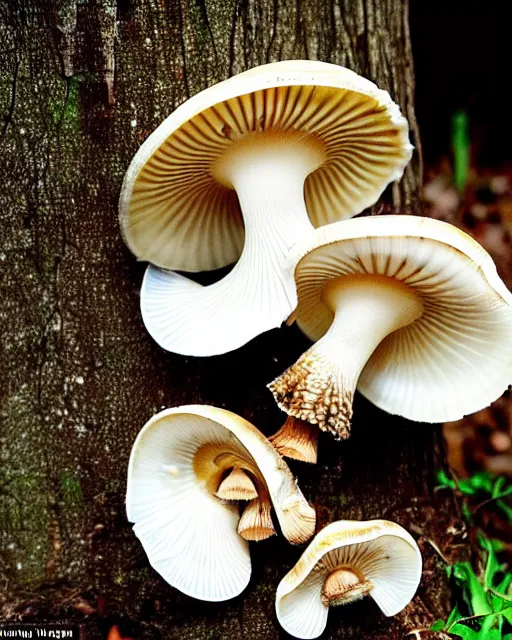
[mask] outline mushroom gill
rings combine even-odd
[[[343,520],[329,524],[314,537],[296,564],[281,581],[276,592],[276,613],[281,626],[292,635],[303,640],[317,638],[323,632],[327,624],[329,607],[348,604],[367,595],[373,599],[386,616],[392,616],[401,611],[413,597],[420,581],[422,562],[419,548],[410,534],[399,525],[390,521],[376,520],[361,522]]]

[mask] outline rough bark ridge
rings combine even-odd
[[[91,604],[102,615],[87,619],[88,638],[100,637],[117,613],[128,616],[127,631],[136,638],[250,638],[273,639],[280,634],[273,612],[275,588],[300,553],[277,538],[253,547],[254,576],[246,592],[231,602],[214,605],[193,601],[170,588],[152,571],[124,516],[125,472],[131,445],[142,424],[159,408],[193,402],[217,404],[241,413],[270,435],[283,419],[265,386],[300,354],[307,342],[294,327],[265,334],[236,353],[209,359],[189,359],[162,352],[150,339],[140,321],[137,297],[143,271],[123,245],[117,223],[117,200],[124,172],[141,141],[186,97],[249,66],[285,58],[317,58],[349,66],[392,92],[411,122],[415,146],[419,146],[413,110],[413,75],[407,23],[407,3],[399,0],[69,0],[0,0],[1,189],[0,193],[1,389],[0,564],[4,617],[37,616],[81,618]],[[306,495],[317,504],[322,524],[333,519],[386,517],[401,522],[419,537],[427,558],[423,584],[415,601],[398,619],[384,619],[368,601],[331,614],[326,638],[393,640],[443,614],[443,573],[427,538],[447,552],[449,523],[459,523],[451,502],[433,492],[433,471],[441,464],[433,428],[390,419],[357,398],[353,439],[338,446],[322,439],[320,464],[315,468],[294,467]],[[418,158],[394,192],[395,203],[414,208],[421,179]]]

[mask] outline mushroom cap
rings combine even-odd
[[[224,456],[257,472],[257,479],[266,486],[284,535],[289,539],[298,536],[298,542],[309,538],[314,530],[314,512],[305,500],[288,467],[269,442],[253,425],[229,411],[209,406],[186,405],[160,412],[148,421],[137,436],[129,460],[126,504],[128,521],[134,522],[134,531],[141,541],[151,564],[167,582],[186,594],[202,600],[219,601],[236,597],[247,585],[252,574],[248,544],[237,532],[239,517],[237,505],[217,498],[214,494],[222,477]],[[296,523],[297,513],[301,508],[312,513],[312,525],[308,521],[309,530],[305,531]]]
[[[402,610],[412,599],[417,589],[421,576],[422,560],[418,546],[410,534],[398,524],[383,520],[375,520],[363,522],[341,520],[330,524],[320,531],[310,543],[296,564],[281,581],[276,591],[276,614],[280,623],[286,631],[297,638],[310,639],[318,637],[326,627],[329,607],[322,603],[321,595],[325,578],[340,564],[351,565],[374,585],[369,594],[386,616],[393,616]]]
[[[358,390],[381,409],[416,421],[431,422],[453,421],[487,406],[501,395],[512,381],[512,296],[498,275],[492,258],[474,239],[450,224],[429,218],[391,215],[359,218],[317,229],[291,252],[289,265],[294,265],[298,293],[297,322],[304,333],[316,341],[330,328],[334,315],[322,298],[323,287],[333,279],[354,274],[378,274],[400,280],[420,297],[424,308],[423,314],[414,322],[389,334],[379,345],[368,360],[359,378]]]
[[[163,268],[190,271],[210,270],[235,262],[240,255],[244,241],[244,227],[236,192],[228,185],[219,183],[213,175],[215,166],[239,140],[248,136],[257,137],[262,131],[295,133],[299,138],[309,137],[325,147],[326,161],[305,180],[305,198],[311,222],[317,226],[352,216],[375,203],[387,184],[400,178],[412,152],[408,137],[408,124],[387,92],[379,89],[370,81],[343,67],[318,61],[300,60],[273,63],[254,68],[204,90],[181,105],[151,134],[135,155],[126,173],[120,198],[120,222],[125,241],[136,256]]]

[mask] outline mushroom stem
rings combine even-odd
[[[359,376],[370,356],[385,337],[394,331],[411,323],[421,316],[424,306],[416,293],[399,281],[386,276],[359,274],[335,279],[326,286],[323,295],[324,303],[330,307],[334,315],[334,319],[329,329],[322,338],[301,356],[297,362],[269,385],[278,405],[290,415],[319,426],[322,430],[331,432],[338,438],[347,438],[350,433],[353,397]]]
[[[239,199],[245,226],[245,241],[241,257],[230,273],[215,284],[204,287],[178,274],[148,267],[141,292],[141,305],[144,321],[151,335],[166,349],[186,355],[202,356],[220,354],[238,348],[260,333],[279,326],[295,308],[297,301],[293,276],[286,267],[287,254],[299,237],[313,229],[306,209],[304,197],[304,182],[307,175],[319,166],[324,158],[323,146],[313,137],[274,133],[255,135],[234,145],[230,152],[218,162],[213,171],[219,181],[236,190]]]
[[[242,500],[247,501],[256,498],[258,494],[254,484],[249,475],[237,466],[235,466],[228,475],[221,482],[215,495],[220,499],[229,500]]]
[[[275,530],[272,522],[271,513],[271,505],[268,499],[261,497],[251,500],[244,510],[239,522],[238,529],[238,534],[246,540],[255,541],[261,541],[275,534]]]
[[[370,592],[375,586],[351,567],[345,566],[336,569],[328,575],[323,585],[321,598],[322,602],[325,606],[334,606],[346,604],[362,598]]]
[[[317,462],[318,443],[318,427],[313,426],[306,422],[290,416],[288,416],[284,424],[274,435],[269,438],[270,441],[282,456],[314,464]]]
[[[316,525],[316,514],[315,510],[306,500],[300,491],[297,486],[297,491],[300,495],[299,496],[291,497],[281,505],[279,509],[276,505],[276,510],[283,534],[290,543],[295,544],[301,544],[309,540],[314,533]]]

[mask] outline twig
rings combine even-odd
[[[488,504],[501,499],[503,498],[511,495],[510,491],[508,491],[493,497],[487,499],[478,504],[473,510],[473,514]]]
[[[426,537],[425,539],[432,547],[440,557],[447,565],[451,565],[451,564],[444,555],[441,551],[437,544],[432,540],[431,539]]]
[[[443,630],[435,631],[426,627],[421,628],[417,628],[412,630],[402,637],[406,638],[414,634],[416,640],[421,640],[421,633],[439,634],[438,638],[439,637],[443,639],[443,640],[449,638],[447,634]]]

